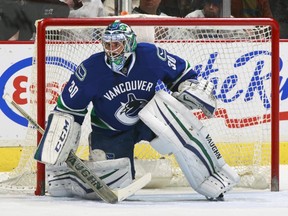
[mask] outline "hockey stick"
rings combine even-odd
[[[124,188],[120,189],[116,191],[112,191],[107,184],[92,172],[90,170],[82,160],[76,156],[76,154],[71,150],[68,157],[65,161],[69,167],[73,170],[82,181],[88,184],[95,193],[105,202],[113,204],[124,200],[128,197],[132,195],[146,185],[151,181],[151,174],[149,173],[143,176],[143,177]],[[44,133],[44,129],[24,110],[7,94],[2,97],[11,104],[15,108],[31,123],[35,126],[38,131],[42,134]]]

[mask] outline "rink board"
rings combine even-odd
[[[246,151],[245,158],[241,159],[242,158],[237,158],[237,162],[239,166],[239,159],[243,161],[240,161],[242,165],[247,165],[252,164],[253,160],[253,152],[254,144],[246,144],[240,143],[231,145],[227,144],[217,144],[219,150],[222,154],[226,161],[229,165],[233,166],[235,160],[231,154],[231,152],[237,152],[237,149],[241,149],[245,144]],[[0,150],[0,172],[6,172],[11,170],[17,167],[22,151],[22,147],[2,147]],[[135,156],[139,158],[152,159],[158,158],[161,156],[153,150],[149,144],[143,144],[141,143],[136,145],[135,152]],[[280,145],[280,164],[288,164],[288,142],[281,142]],[[81,152],[82,157],[87,157],[88,153],[85,149],[83,154]],[[264,165],[270,162],[265,160],[260,162]],[[261,148],[267,148],[269,144],[263,144]],[[145,151],[147,156],[143,155]],[[251,149],[248,152],[247,149]],[[79,150],[82,152],[84,150]]]

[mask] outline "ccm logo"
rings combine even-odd
[[[55,148],[56,152],[59,152],[63,146],[66,140],[70,125],[70,124],[66,119],[64,125],[64,126],[60,135],[59,139]]]

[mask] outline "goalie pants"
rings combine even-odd
[[[131,130],[119,132],[112,134],[105,130],[94,127],[92,127],[91,139],[90,144],[92,150],[99,149],[103,150],[106,154],[106,159],[116,159],[126,157],[130,158],[131,166],[131,170],[133,179],[135,178],[134,155],[134,148],[135,144],[143,140],[148,141],[148,142],[155,138],[156,136],[141,120],[135,125],[130,129]]]

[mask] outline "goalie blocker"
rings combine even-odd
[[[40,142],[35,153],[34,158],[35,159],[42,163],[49,164],[53,164],[53,165],[62,163],[66,160],[71,150],[76,151],[78,147],[81,131],[81,125],[74,121],[74,117],[68,113],[64,113],[55,111],[51,111],[49,115],[46,129]]]
[[[139,117],[158,137],[150,142],[153,148],[161,154],[174,154],[175,158],[188,181],[190,185],[194,190],[210,199],[217,198],[227,191],[231,190],[239,181],[239,175],[229,166],[225,162],[208,132],[202,124],[191,112],[192,111],[168,93],[162,90],[156,93],[152,100],[139,112]]]

